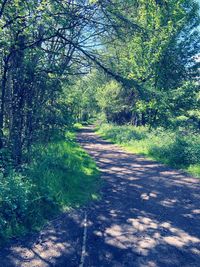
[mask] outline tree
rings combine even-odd
[[[166,122],[165,109],[163,109],[163,102],[168,103],[172,99],[167,96],[172,94],[176,88],[187,88],[183,86],[185,82],[194,80],[198,76],[199,63],[194,60],[199,50],[199,41],[200,35],[197,27],[199,24],[198,5],[193,1],[153,1],[127,1],[125,7],[121,1],[116,1],[107,9],[112,15],[112,19],[116,21],[116,25],[122,24],[126,24],[127,28],[121,27],[118,38],[114,34],[107,38],[108,42],[104,50],[105,65],[113,71],[131,82],[125,84],[121,80],[123,94],[121,93],[123,99],[130,100],[129,105],[130,121],[139,124],[149,124],[151,125],[162,124]],[[176,110],[171,110],[171,115],[167,114],[168,118],[174,114]],[[196,96],[196,90],[193,90],[194,96],[194,100]],[[136,82],[136,86],[131,81]],[[108,41],[112,38],[112,42]]]

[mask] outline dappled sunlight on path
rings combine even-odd
[[[104,182],[101,191],[101,199],[93,203],[84,210],[80,209],[60,216],[57,220],[53,221],[38,234],[32,235],[11,244],[0,252],[0,266],[9,267],[46,267],[50,266],[87,267],[200,267],[200,180],[188,176],[180,172],[171,169],[163,165],[124,151],[115,145],[103,140],[96,135],[90,126],[79,133],[78,140],[81,144],[97,162]],[[83,219],[87,212],[87,233],[84,246],[86,253],[82,254],[84,258],[84,265],[80,264],[84,230]]]
[[[81,210],[76,212],[74,212],[63,214],[56,219],[49,223],[40,233],[28,236],[17,241],[13,241],[9,246],[5,248],[0,251],[0,266],[9,267],[44,267],[61,266],[76,267],[80,259],[80,255],[81,247],[80,238],[82,234],[81,222],[82,214]]]
[[[200,204],[200,185],[198,179],[188,177],[180,172],[171,169],[163,165],[132,154],[124,151],[115,145],[103,140],[95,135],[90,127],[82,132],[79,136],[79,141],[82,145],[95,159],[102,173],[102,177],[105,182],[102,191],[102,200],[92,206],[89,211],[89,219],[88,248],[85,266],[89,267],[110,266],[124,266],[128,267],[141,266],[178,266],[200,266],[200,229],[199,225],[200,213],[199,202]]]

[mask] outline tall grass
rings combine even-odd
[[[29,164],[25,166],[23,172],[19,173],[12,171],[5,177],[0,174],[0,243],[14,236],[21,235],[31,230],[40,228],[47,220],[61,211],[76,207],[83,205],[89,201],[98,198],[98,191],[100,184],[99,175],[96,164],[82,148],[75,143],[73,134],[68,134],[65,139],[55,141],[46,145],[38,145],[33,148],[31,153],[28,155],[31,160]]]
[[[191,173],[192,175],[200,177],[200,136],[199,134],[168,130],[161,128],[155,130],[149,131],[149,129],[145,127],[121,126],[111,125],[107,124],[103,124],[97,129],[99,134],[113,142],[121,145],[130,151],[136,153],[144,155],[173,167],[183,169]]]

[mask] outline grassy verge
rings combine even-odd
[[[120,145],[129,151],[133,153],[140,154],[163,163],[170,166],[180,169],[184,170],[196,177],[200,177],[200,134],[189,133],[173,132],[169,130],[161,129],[149,131],[148,128],[143,127],[123,126],[119,126],[106,124],[102,124],[101,126],[97,128],[97,133],[106,139],[112,142]]]
[[[19,174],[11,170],[7,177],[0,176],[0,243],[4,243],[6,240],[15,236],[22,235],[32,230],[38,230],[48,220],[60,212],[81,206],[92,200],[95,200],[99,198],[98,192],[100,185],[99,173],[96,164],[86,152],[75,142],[73,133],[67,133],[65,140],[64,139],[58,140],[47,145],[38,145],[34,147],[30,155],[31,161],[29,165],[24,167],[24,171]]]

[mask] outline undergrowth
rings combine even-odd
[[[151,131],[146,127],[123,126],[119,126],[108,124],[103,124],[97,128],[97,132],[103,137],[109,140],[114,143],[121,145],[131,152],[147,156],[152,159],[159,161],[168,165],[176,168],[183,169],[195,176],[200,177],[200,136],[199,134],[184,132],[186,131],[173,131],[160,128]]]
[[[12,170],[6,175],[0,174],[0,244],[4,243],[7,239],[24,234],[32,230],[38,230],[46,221],[62,211],[81,206],[91,200],[95,200],[99,198],[98,191],[100,185],[99,176],[96,164],[82,148],[75,142],[73,133],[68,133],[65,139],[57,140],[46,145],[41,144],[34,147],[29,155],[30,163],[25,165],[20,173]]]

